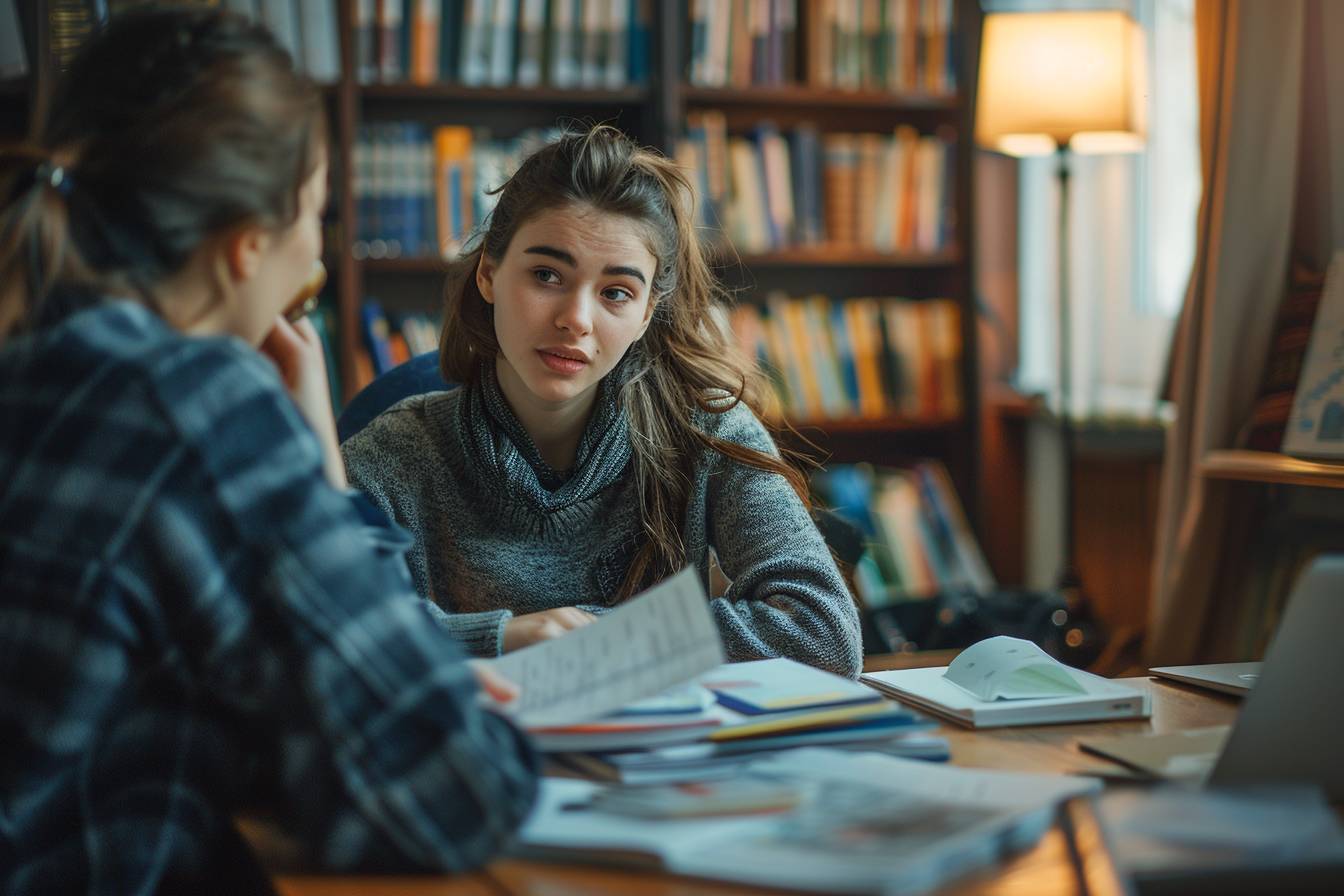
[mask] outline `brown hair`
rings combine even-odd
[[[280,228],[297,218],[299,189],[321,162],[325,148],[325,120],[320,96],[266,29],[231,13],[201,9],[172,8],[133,11],[117,17],[77,55],[56,91],[45,128],[33,142],[0,151],[0,340],[41,320],[43,303],[57,282],[129,294],[158,309],[151,288],[164,277],[178,271],[206,238],[247,223]]]
[[[694,422],[694,409],[720,414],[743,402],[759,414],[764,384],[755,367],[736,352],[714,308],[728,303],[725,291],[707,264],[695,228],[693,191],[678,166],[654,151],[640,147],[615,128],[601,124],[584,133],[568,133],[529,156],[498,191],[498,202],[477,245],[451,265],[446,286],[446,304],[439,363],[446,380],[467,383],[477,377],[480,363],[493,363],[500,349],[494,331],[493,306],[483,301],[474,276],[483,253],[491,259],[501,260],[518,228],[541,212],[574,205],[639,221],[657,263],[651,288],[654,311],[648,330],[629,350],[619,399],[630,420],[634,473],[643,512],[644,540],[616,597],[624,600],[646,585],[677,571],[688,560],[681,530],[689,499],[695,461],[707,447],[737,462],[783,476],[807,504],[806,480],[794,466],[775,456],[705,434]]]

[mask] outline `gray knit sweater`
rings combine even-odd
[[[580,457],[565,483],[584,487],[556,506],[543,506],[535,496],[549,497],[556,487],[553,470],[537,469],[539,456],[515,420],[508,420],[513,439],[482,423],[483,409],[468,390],[457,389],[410,397],[386,411],[341,447],[351,482],[416,537],[408,559],[416,590],[444,611],[442,622],[477,656],[499,655],[504,625],[514,615],[573,605],[598,614],[608,609],[640,542],[639,504],[628,463],[604,479],[588,475],[603,464],[600,450]],[[710,547],[733,584],[710,604],[731,661],[785,656],[854,678],[861,668],[862,652],[857,611],[825,543],[800,500],[782,477],[745,466],[707,450],[697,463],[683,533],[689,557],[707,583]],[[775,454],[770,434],[744,404],[723,413],[703,413],[699,424],[708,434]],[[481,430],[490,433],[483,448]]]

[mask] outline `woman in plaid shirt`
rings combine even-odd
[[[334,434],[320,346],[312,326],[280,316],[320,255],[327,161],[321,99],[264,30],[227,14],[179,9],[119,17],[80,54],[58,92],[39,143],[0,154],[0,713],[0,891],[124,894],[233,888],[239,863],[231,814],[260,799],[277,812],[320,867],[459,870],[484,862],[525,816],[535,795],[535,756],[515,727],[477,706],[478,682],[411,586],[403,557],[407,536],[348,492]]]

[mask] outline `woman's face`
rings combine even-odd
[[[503,391],[516,411],[523,402],[548,410],[592,404],[598,385],[646,330],[654,308],[649,294],[657,262],[645,242],[643,225],[631,218],[599,212],[584,206],[566,206],[537,214],[518,229],[501,259],[482,258],[476,277],[482,295],[494,308],[494,327],[500,350],[496,365]]]
[[[274,325],[276,316],[286,310],[312,274],[314,262],[319,259],[322,251],[322,217],[327,201],[327,164],[324,158],[299,190],[297,218],[283,228],[267,232],[268,239],[255,273],[242,287],[246,294],[239,306],[242,317],[231,330],[254,345],[259,345]]]

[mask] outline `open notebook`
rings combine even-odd
[[[961,724],[979,728],[1147,717],[1151,714],[1151,700],[1145,692],[1061,664],[1032,642],[1004,636],[984,640],[964,650],[949,666],[862,674],[860,680],[886,695]]]

